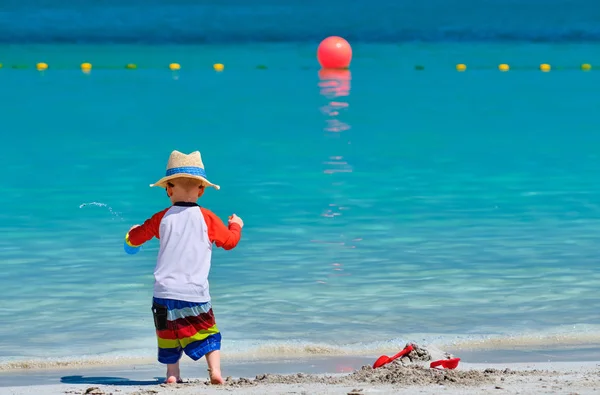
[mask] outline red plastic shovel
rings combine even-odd
[[[431,362],[430,364],[430,368],[435,368],[439,366],[446,369],[455,369],[458,365],[460,358],[454,358],[450,359],[444,359],[436,361]]]
[[[404,349],[397,354],[391,357],[385,356],[386,355],[381,356],[377,359],[373,365],[373,369],[375,369],[385,365],[391,362],[396,359],[408,354],[414,349],[411,345],[407,345]]]

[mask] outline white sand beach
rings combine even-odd
[[[457,369],[451,370],[429,369],[430,360],[452,356],[433,348],[421,347],[400,361],[396,361],[375,370],[369,366],[374,360],[363,357],[349,357],[333,359],[312,359],[297,361],[246,362],[228,366],[224,364],[224,372],[236,373],[233,377],[229,376],[224,386],[212,386],[207,384],[205,365],[186,363],[182,366],[183,371],[197,378],[186,379],[184,384],[168,385],[161,384],[163,371],[160,365],[107,366],[92,368],[67,367],[60,369],[25,369],[7,371],[0,373],[0,393],[10,395],[89,394],[103,395],[110,394],[152,395],[157,394],[281,394],[445,394],[451,395],[492,393],[497,394],[600,394],[600,354],[597,361],[506,362],[500,363],[470,363],[461,361]],[[344,371],[345,373],[322,374],[325,371]],[[295,371],[304,373],[280,374],[283,371]]]

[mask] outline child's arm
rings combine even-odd
[[[131,228],[125,237],[126,244],[131,247],[135,248],[140,246],[154,237],[160,238],[159,231],[160,223],[164,215],[168,209],[165,209],[155,214],[150,218],[145,221],[142,225],[137,225]]]
[[[217,247],[227,250],[233,249],[238,243],[241,237],[242,226],[239,225],[241,224],[230,222],[228,228],[218,216],[209,210],[202,207],[201,210],[207,225],[209,238],[211,242],[214,242]]]

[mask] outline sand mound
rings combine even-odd
[[[437,359],[449,358],[453,356],[431,347],[428,349],[412,343],[413,349],[410,354],[378,369],[374,369],[370,366],[364,366],[360,369],[348,375],[336,376],[311,375],[299,373],[292,375],[265,374],[259,375],[252,379],[245,378],[233,379],[228,376],[225,386],[237,387],[250,386],[262,384],[306,384],[310,383],[333,384],[389,384],[405,386],[414,385],[431,385],[435,384],[454,385],[479,385],[491,382],[502,372],[488,371],[484,372],[476,371],[446,370],[432,369],[428,368],[428,362]]]
[[[253,379],[242,378],[238,379],[227,378],[226,385],[236,387],[264,384],[307,384],[311,383],[332,384],[389,384],[405,386],[442,384],[447,385],[479,385],[493,382],[495,374],[476,371],[440,370],[415,365],[407,366],[395,362],[380,368],[374,369],[368,365],[349,375],[340,377],[330,376],[319,376],[302,374],[288,375],[274,375],[268,374],[260,375]]]

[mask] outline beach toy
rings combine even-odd
[[[48,69],[48,65],[45,63],[41,62],[36,64],[36,69],[39,71],[44,71]]]
[[[141,247],[142,246],[133,247],[129,242],[129,234],[127,234],[125,238],[124,245],[124,250],[127,254],[132,255],[136,254],[140,251]]]
[[[214,70],[218,72],[220,72],[224,70],[224,65],[220,63],[217,63],[213,65]]]
[[[90,73],[92,68],[92,65],[93,64],[85,62],[87,63],[82,63],[80,66],[83,73]]]
[[[139,247],[133,247],[127,244],[127,242],[125,242],[124,245],[124,249],[127,254],[132,255],[137,254],[141,248],[141,246]]]
[[[317,52],[317,58],[322,68],[344,69],[349,68],[352,57],[352,49],[349,43],[343,38],[336,36],[330,36],[323,40],[318,47]]]
[[[467,67],[465,64],[457,64],[456,66],[456,70],[460,72],[462,72],[466,71]]]
[[[383,366],[391,362],[396,359],[408,354],[414,349],[411,345],[407,345],[404,349],[397,354],[391,357],[389,357],[385,355],[380,356],[375,362],[373,365],[373,369],[375,369]]]
[[[435,368],[441,366],[442,368],[449,369],[455,369],[458,365],[460,358],[454,358],[450,359],[445,359],[431,362],[430,364],[430,368]]]
[[[180,64],[176,63],[172,63],[169,65],[169,69],[173,71],[176,71],[181,69],[181,68]]]
[[[509,69],[510,69],[508,64],[500,64],[498,67],[499,70],[503,72],[509,71]]]

